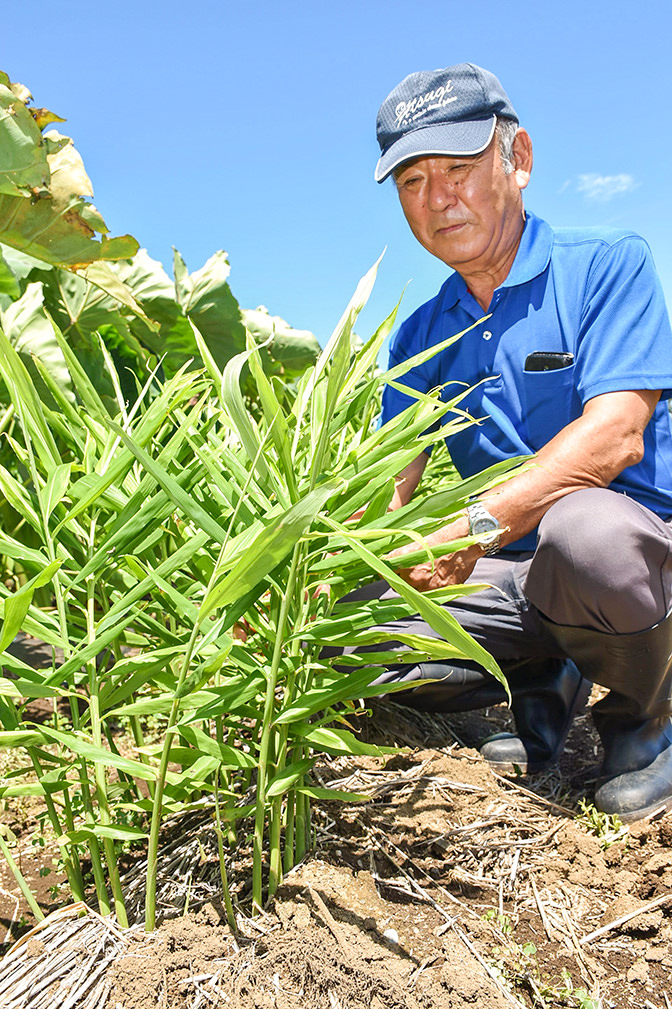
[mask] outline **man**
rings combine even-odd
[[[474,546],[406,570],[404,577],[421,591],[471,579],[494,587],[450,605],[458,620],[507,667],[517,734],[493,737],[481,750],[496,767],[537,771],[557,760],[576,709],[586,700],[590,680],[610,689],[592,712],[605,752],[595,804],[630,821],[672,803],[672,444],[667,400],[672,394],[672,334],[647,244],[633,233],[602,229],[555,230],[523,209],[523,194],[532,170],[532,143],[495,75],[469,63],[440,70],[409,75],[382,103],[376,124],[381,153],[375,180],[393,177],[404,214],[418,242],[453,270],[437,296],[403,323],[391,344],[391,366],[484,319],[460,340],[405,376],[404,383],[422,393],[455,381],[473,387],[463,405],[479,422],[448,440],[452,460],[464,478],[504,458],[536,453],[536,463],[472,503],[464,516],[435,532],[431,542],[442,543],[478,532],[487,534]],[[486,706],[500,695],[492,677],[477,668],[426,664],[406,673],[405,678],[444,677],[441,683],[416,687],[411,702],[440,711]],[[422,452],[399,477],[393,508],[408,503],[421,478],[428,457]],[[383,398],[383,423],[410,404],[410,398],[388,386]],[[403,624],[422,631],[419,618]]]

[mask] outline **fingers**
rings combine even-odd
[[[460,551],[456,553],[436,558],[433,564],[425,563],[408,568],[398,568],[397,572],[408,584],[422,592],[463,583],[469,576],[473,570],[478,553]]]

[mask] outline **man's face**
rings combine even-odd
[[[522,230],[522,205],[521,190],[527,183],[529,172],[515,171],[507,175],[504,171],[496,137],[486,151],[479,155],[464,157],[438,156],[421,156],[403,165],[396,175],[397,189],[404,214],[415,237],[432,254],[461,273],[498,271],[513,242],[516,246]]]

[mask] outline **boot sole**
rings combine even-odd
[[[525,761],[495,761],[487,759],[484,754],[484,758],[489,767],[495,772],[505,776],[519,777],[526,775],[533,775],[542,773],[552,768],[557,765],[558,761],[557,757],[542,764],[530,765]]]
[[[652,804],[641,810],[625,813],[614,813],[610,815],[616,815],[623,824],[629,824],[646,819],[656,813],[663,815],[669,812],[672,807],[672,796],[662,802]]]

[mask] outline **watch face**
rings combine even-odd
[[[479,547],[487,554],[494,553],[498,549],[502,530],[497,520],[478,502],[468,508],[470,524],[470,533],[480,535]]]
[[[493,532],[500,528],[497,522],[491,517],[487,517],[483,516],[476,519],[472,524],[472,532],[475,534],[479,534]]]

